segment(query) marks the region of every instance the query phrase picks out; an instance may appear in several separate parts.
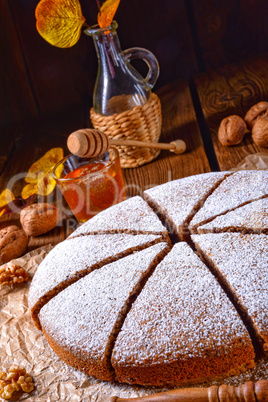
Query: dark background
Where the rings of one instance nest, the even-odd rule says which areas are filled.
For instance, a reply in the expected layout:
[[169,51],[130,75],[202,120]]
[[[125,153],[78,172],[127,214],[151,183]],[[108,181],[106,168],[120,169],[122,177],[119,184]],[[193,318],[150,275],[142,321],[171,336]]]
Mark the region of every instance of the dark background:
[[[199,72],[206,72],[236,61],[255,57],[268,51],[268,0],[122,0],[116,15],[118,26],[118,33],[122,49],[135,46],[144,47],[152,51],[158,59],[160,66],[160,75],[154,91],[175,80],[191,81]],[[1,52],[0,66],[1,72],[0,77],[1,93],[0,98],[1,142],[13,126],[32,118],[37,118],[59,113],[67,113],[80,107],[90,107],[97,68],[97,59],[92,39],[82,33],[79,41],[74,47],[67,49],[60,49],[52,46],[40,37],[35,28],[35,10],[38,0],[0,0]],[[81,0],[82,12],[91,26],[97,22],[97,6],[95,0]]]

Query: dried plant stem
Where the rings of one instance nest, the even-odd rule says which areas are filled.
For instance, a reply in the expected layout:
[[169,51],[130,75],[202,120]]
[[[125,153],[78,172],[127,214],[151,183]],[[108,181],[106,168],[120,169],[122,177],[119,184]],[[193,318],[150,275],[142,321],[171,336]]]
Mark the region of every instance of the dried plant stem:
[[85,22],[84,22],[82,27],[85,28],[91,28],[89,29],[93,28],[88,24]]
[[101,8],[100,2],[101,1],[97,0],[96,1],[98,7],[99,13]]

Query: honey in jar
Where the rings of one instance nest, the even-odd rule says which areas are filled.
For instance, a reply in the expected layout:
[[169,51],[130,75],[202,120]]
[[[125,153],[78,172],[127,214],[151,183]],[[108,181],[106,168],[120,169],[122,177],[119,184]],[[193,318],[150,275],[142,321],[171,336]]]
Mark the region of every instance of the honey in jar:
[[122,201],[126,198],[122,173],[118,153],[116,149],[112,148],[109,153],[109,158],[105,157],[90,158],[87,162],[84,158],[80,158],[79,166],[73,162],[74,158],[79,158],[72,155],[69,161],[65,158],[64,163],[65,165],[61,173],[61,177],[56,177],[59,170],[59,166],[53,169],[54,176],[67,203],[78,221],[82,223],[86,221],[101,211],[113,205]]

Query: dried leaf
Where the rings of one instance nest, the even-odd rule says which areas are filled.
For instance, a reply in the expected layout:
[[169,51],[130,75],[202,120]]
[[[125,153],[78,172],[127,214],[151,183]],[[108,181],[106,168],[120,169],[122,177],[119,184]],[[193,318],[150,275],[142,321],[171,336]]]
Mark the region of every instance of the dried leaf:
[[[56,163],[60,161],[63,157],[63,148],[53,148],[45,153],[41,158],[31,165],[27,174],[25,178],[26,184],[22,190],[21,195],[24,200],[35,194],[43,195],[48,195],[55,189],[56,183],[51,174],[52,169]],[[57,173],[61,174],[63,167],[61,164],[57,169]]]
[[6,206],[2,206],[4,207],[0,207],[0,218],[3,214],[4,216],[8,211],[8,207]]
[[0,218],[2,215],[6,215],[14,213],[18,213],[19,211],[20,210],[33,203],[36,202],[37,197],[35,193],[34,195],[33,195],[26,199],[22,199],[21,197],[17,197],[6,205],[2,207],[0,207]]
[[120,2],[120,0],[106,0],[102,5],[98,14],[98,23],[101,28],[103,28],[111,24]]
[[5,206],[9,203],[13,201],[15,198],[14,193],[13,195],[12,191],[7,188],[5,190],[4,189],[0,195],[0,208],[4,207]]
[[81,33],[81,29],[85,19],[82,14],[81,7],[78,0],[41,0],[38,4],[35,11],[36,20],[36,28],[40,35],[48,42],[52,45],[62,48],[67,48],[76,44],[80,37]]
[[5,213],[10,213],[11,210],[9,206],[15,199],[15,197],[11,190],[7,189],[3,190],[1,194],[0,195],[0,217],[3,215],[7,214]]
[[25,181],[28,183],[33,183],[37,184],[37,182],[39,178],[39,176],[44,177],[50,172],[53,166],[63,158],[63,149],[61,148],[53,148],[47,152],[29,168],[27,176],[25,177]]
[[21,193],[21,197],[24,199],[28,199],[27,198],[38,193],[37,190],[37,183],[29,183],[31,184],[26,184],[23,188]]
[[49,173],[41,179],[41,177],[38,181],[37,188],[39,196],[40,195],[45,196],[51,193],[54,189],[56,185],[56,182],[51,175],[51,173]]
[[50,194],[54,189],[56,185],[56,181],[53,178],[50,173],[47,175],[39,175],[38,180],[36,183],[30,183],[24,186],[22,190],[21,195],[23,199],[26,199],[35,194],[46,196]]
[[26,199],[35,194],[46,196],[50,194],[54,189],[56,185],[56,181],[55,181],[52,176],[50,171],[49,173],[45,175],[41,174],[38,176],[38,180],[34,183],[30,183],[24,186],[22,190],[21,195],[23,199]]

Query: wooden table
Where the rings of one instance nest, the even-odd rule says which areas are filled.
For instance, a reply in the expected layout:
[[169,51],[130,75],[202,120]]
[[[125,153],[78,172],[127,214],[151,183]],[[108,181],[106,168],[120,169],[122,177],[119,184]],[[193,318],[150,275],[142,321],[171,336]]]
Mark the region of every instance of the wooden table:
[[[248,134],[241,144],[233,147],[225,147],[220,144],[217,138],[217,129],[222,118],[232,114],[237,114],[243,117],[251,106],[259,101],[268,99],[268,56],[263,56],[258,59],[250,60],[245,62],[226,66],[217,71],[213,71],[199,75],[189,82],[173,82],[161,89],[158,93],[161,100],[163,120],[161,142],[169,142],[180,137],[187,143],[187,152],[182,155],[176,155],[166,151],[162,151],[157,159],[150,163],[138,168],[123,170],[124,178],[128,196],[133,196],[150,187],[172,180],[192,175],[211,171],[228,170],[235,166],[249,154],[260,152],[268,152],[268,149],[257,147]],[[67,110],[60,114],[27,122],[2,134],[2,145],[0,153],[0,192],[10,184],[10,180],[19,173],[26,172],[32,163],[53,147],[58,146],[62,147],[67,155],[66,138],[73,130],[89,126],[88,115],[89,105],[78,105],[77,109]],[[70,215],[61,226],[45,235],[29,239],[29,250],[48,243],[55,244],[64,239],[76,227],[76,220]],[[18,215],[13,215],[0,218],[0,228],[12,224],[19,224]],[[14,195],[19,195],[23,184],[23,180],[15,182],[13,189]]]

